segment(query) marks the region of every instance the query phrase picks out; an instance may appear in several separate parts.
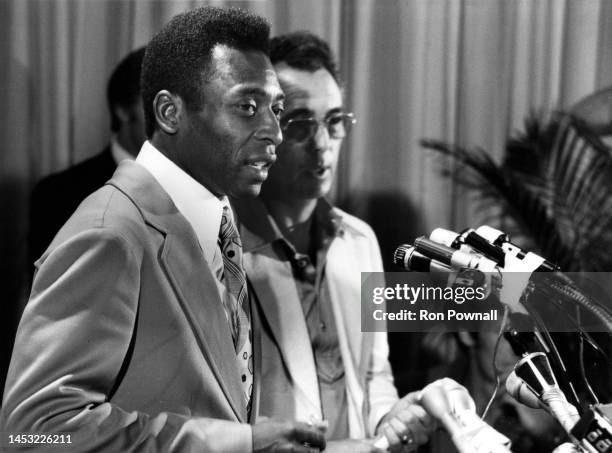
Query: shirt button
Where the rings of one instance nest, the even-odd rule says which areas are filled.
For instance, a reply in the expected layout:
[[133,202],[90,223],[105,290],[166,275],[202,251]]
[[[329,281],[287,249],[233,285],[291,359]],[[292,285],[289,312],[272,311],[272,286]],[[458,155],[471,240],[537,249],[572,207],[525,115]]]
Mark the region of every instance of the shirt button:
[[315,282],[316,278],[316,270],[314,266],[312,265],[308,265],[304,270],[304,275],[307,279],[313,283]]

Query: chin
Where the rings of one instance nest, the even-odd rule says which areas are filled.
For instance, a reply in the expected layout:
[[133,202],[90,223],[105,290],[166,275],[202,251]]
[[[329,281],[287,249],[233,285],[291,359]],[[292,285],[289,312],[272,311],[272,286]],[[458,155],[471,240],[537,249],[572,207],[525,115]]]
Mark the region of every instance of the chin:
[[238,187],[236,187],[229,193],[232,197],[240,199],[248,199],[257,197],[260,193],[261,189],[261,184],[254,184],[250,185]]
[[331,184],[326,184],[324,185],[318,185],[314,187],[306,188],[302,194],[302,197],[306,199],[318,199],[327,196],[331,188]]

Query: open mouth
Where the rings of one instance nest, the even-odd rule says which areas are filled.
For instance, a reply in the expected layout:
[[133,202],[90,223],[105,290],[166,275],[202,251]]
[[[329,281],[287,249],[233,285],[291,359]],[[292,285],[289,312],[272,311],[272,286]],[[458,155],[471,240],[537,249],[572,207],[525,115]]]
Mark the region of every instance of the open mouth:
[[248,166],[252,167],[258,170],[261,170],[269,168],[272,164],[271,162],[265,161],[258,161],[254,162],[248,163]]
[[266,180],[268,176],[268,171],[274,162],[276,158],[265,158],[259,157],[252,160],[246,162],[245,166],[248,170],[249,174],[259,182],[262,182]]
[[251,168],[257,171],[261,171],[269,169],[273,164],[276,160],[276,155],[272,152],[272,154],[268,151],[264,152],[253,153],[249,158],[245,159],[246,166]]
[[311,170],[311,174],[315,176],[316,178],[323,179],[327,177],[330,173],[331,172],[331,168],[329,165],[321,164],[315,167],[315,168]]

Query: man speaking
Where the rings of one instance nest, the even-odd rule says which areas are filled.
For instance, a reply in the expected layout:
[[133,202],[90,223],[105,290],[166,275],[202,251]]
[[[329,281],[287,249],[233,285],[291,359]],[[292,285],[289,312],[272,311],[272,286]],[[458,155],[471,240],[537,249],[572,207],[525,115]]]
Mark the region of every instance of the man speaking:
[[371,228],[362,221],[330,205],[325,198],[331,189],[342,144],[355,120],[353,114],[346,111],[334,60],[327,43],[310,33],[299,32],[272,39],[271,58],[286,96],[285,111],[280,118],[284,142],[278,147],[278,158],[262,188],[261,199],[236,202],[245,253],[245,266],[261,311],[263,322],[260,399],[256,411],[261,416],[288,418],[300,420],[328,420],[328,451],[365,452],[377,451],[369,439],[384,435],[392,446],[410,451],[426,441],[434,423],[421,406],[414,404],[415,394],[399,401],[389,366],[386,332],[364,333],[360,331],[360,306],[361,272],[383,271],[378,243]]
[[[109,182],[82,203],[38,261],[31,295],[19,327],[3,398],[1,430],[4,435],[70,433],[67,451],[228,452],[242,453],[254,451],[311,452],[324,448],[324,436],[304,423],[265,421],[250,426],[252,395],[252,330],[251,306],[241,261],[242,251],[226,196],[255,197],[259,192],[281,139],[279,120],[284,97],[267,53],[269,26],[263,19],[240,10],[205,7],[176,16],[150,41],[143,60],[142,86],[147,138],[135,162],[123,161]],[[48,451],[48,444],[26,445]]]

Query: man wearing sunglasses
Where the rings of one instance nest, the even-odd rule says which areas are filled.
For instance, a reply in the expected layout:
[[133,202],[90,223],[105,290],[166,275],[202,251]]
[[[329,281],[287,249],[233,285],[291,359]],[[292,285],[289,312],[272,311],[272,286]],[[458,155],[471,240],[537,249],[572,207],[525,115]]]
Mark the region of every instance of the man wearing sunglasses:
[[259,417],[274,417],[313,422],[323,420],[327,422],[328,451],[377,451],[368,439],[383,436],[400,450],[410,451],[426,441],[432,423],[421,407],[413,404],[413,396],[398,400],[388,360],[386,333],[361,333],[360,328],[360,272],[383,270],[377,241],[370,227],[360,220],[331,206],[325,198],[331,188],[342,143],[356,121],[354,115],[345,110],[335,63],[328,44],[310,33],[299,32],[274,38],[271,44],[271,59],[286,97],[285,110],[280,119],[283,141],[277,149],[277,160],[270,170],[259,199],[235,203],[243,244],[245,268],[264,328],[261,336],[253,343],[261,348],[261,361],[254,365],[262,378],[255,390],[255,410]]

